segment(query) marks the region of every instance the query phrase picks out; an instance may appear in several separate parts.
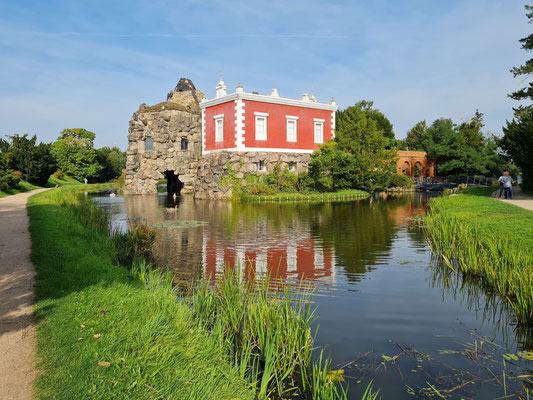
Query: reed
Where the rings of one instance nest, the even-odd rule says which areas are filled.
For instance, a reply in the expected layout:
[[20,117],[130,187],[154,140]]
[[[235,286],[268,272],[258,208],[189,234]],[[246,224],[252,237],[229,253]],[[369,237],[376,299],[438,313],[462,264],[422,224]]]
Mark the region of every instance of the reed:
[[295,288],[286,282],[272,282],[268,277],[261,281],[242,282],[238,273],[232,268],[227,268],[224,276],[218,278],[213,287],[207,282],[201,283],[189,300],[193,315],[198,324],[209,333],[210,340],[222,347],[232,363],[239,369],[242,377],[248,380],[255,389],[258,398],[284,398],[292,396],[314,399],[345,399],[346,394],[329,372],[331,365],[331,360],[322,361],[322,351],[317,362],[312,359],[314,337],[312,326],[317,317],[311,306],[310,289],[301,285]]
[[428,239],[432,248],[438,257],[454,272],[477,277],[492,290],[497,291],[512,306],[518,323],[529,325],[533,324],[533,244],[533,213],[488,197],[479,196],[479,191],[468,191],[461,196],[436,198],[431,201],[427,214],[424,219]]

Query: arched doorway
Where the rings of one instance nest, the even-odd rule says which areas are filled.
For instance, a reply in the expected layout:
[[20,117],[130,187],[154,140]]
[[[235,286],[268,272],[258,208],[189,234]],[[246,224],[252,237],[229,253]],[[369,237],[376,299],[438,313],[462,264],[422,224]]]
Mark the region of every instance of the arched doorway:
[[167,180],[167,192],[168,196],[179,195],[184,185],[179,179],[178,175],[173,171],[168,170],[164,172],[164,175]]
[[415,177],[419,177],[423,176],[424,170],[423,172],[422,165],[419,161],[415,163],[414,175]]
[[410,176],[411,176],[410,166],[409,162],[405,161],[402,167],[402,171],[403,175]]

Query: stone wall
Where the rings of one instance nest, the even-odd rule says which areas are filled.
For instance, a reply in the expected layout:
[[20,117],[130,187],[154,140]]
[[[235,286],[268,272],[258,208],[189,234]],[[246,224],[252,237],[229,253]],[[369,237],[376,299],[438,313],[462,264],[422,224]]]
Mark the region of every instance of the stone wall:
[[[242,184],[246,184],[245,177],[249,174],[267,174],[272,171],[276,164],[280,163],[284,166],[293,163],[294,167],[294,172],[302,172],[307,170],[307,166],[310,160],[310,154],[292,153],[258,152],[224,152],[212,153],[205,155],[199,160],[197,168],[196,176],[193,183],[193,190],[196,198],[203,199],[221,199],[231,197],[232,191],[230,186],[227,181],[223,185],[224,177],[229,176],[229,167],[235,172],[234,178],[241,180]],[[261,160],[264,166],[264,171],[258,171],[258,165]]]
[[[157,193],[157,182],[173,173],[183,186],[182,193],[192,193],[194,180],[198,162],[201,157],[201,115],[198,102],[205,96],[201,92],[196,90],[189,80],[182,79],[174,91],[166,97],[169,101],[148,107],[143,104],[133,115],[130,121],[128,141],[127,161],[125,175],[125,193],[137,194]],[[153,149],[146,149],[146,139],[151,139],[153,143]],[[188,140],[187,150],[182,150],[182,139]]]

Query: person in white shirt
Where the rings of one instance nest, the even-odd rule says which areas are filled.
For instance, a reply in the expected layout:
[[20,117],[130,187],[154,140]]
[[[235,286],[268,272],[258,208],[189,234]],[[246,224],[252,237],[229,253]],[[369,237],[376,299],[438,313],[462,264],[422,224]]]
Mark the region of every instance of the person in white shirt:
[[512,185],[514,182],[508,171],[505,171],[501,177],[498,180],[503,187],[504,193],[504,198],[507,199],[512,199]]

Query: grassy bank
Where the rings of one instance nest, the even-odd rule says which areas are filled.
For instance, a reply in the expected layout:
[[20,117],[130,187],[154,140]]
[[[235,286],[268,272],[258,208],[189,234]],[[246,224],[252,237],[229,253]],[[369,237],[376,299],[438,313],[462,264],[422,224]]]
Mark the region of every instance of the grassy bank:
[[335,192],[311,192],[307,193],[295,192],[279,192],[272,195],[248,195],[242,199],[254,201],[303,201],[307,200],[320,201],[329,201],[368,198],[370,194],[364,191],[353,189],[348,190],[342,190]]
[[204,330],[196,325],[187,306],[175,300],[175,296],[163,287],[148,290],[125,269],[114,265],[109,250],[111,244],[106,231],[98,228],[96,224],[82,224],[66,206],[60,206],[76,189],[67,188],[43,193],[32,197],[28,205],[33,246],[32,258],[37,267],[36,301],[38,370],[41,372],[35,383],[35,394],[42,399],[104,398],[179,399],[253,399],[253,391],[226,358],[221,349],[210,342]]
[[533,324],[533,251],[533,212],[501,202],[489,196],[494,188],[468,188],[458,195],[432,199],[425,220],[429,239],[433,248],[445,264],[456,272],[478,277],[490,288],[506,298],[514,310],[518,321],[524,324]]
[[[26,181],[20,181],[18,184],[11,188],[4,191],[0,191],[0,198],[37,189],[41,188],[40,186],[34,185]],[[79,185],[82,183],[72,178],[67,176],[63,179],[56,178],[52,175],[49,179],[45,187],[66,186],[75,185]]]
[[[106,215],[97,207],[79,196],[79,191],[98,187],[90,185],[82,188],[65,188],[40,194],[31,198],[28,206],[33,244],[32,257],[38,269],[36,292],[37,342],[38,368],[41,372],[35,384],[36,395],[40,398],[68,399],[73,398],[242,399],[288,398],[325,399],[346,399],[337,382],[343,371],[332,371],[331,361],[321,355],[318,362],[312,359],[314,336],[310,329],[315,318],[306,292],[289,290],[288,286],[276,283],[277,292],[268,282],[242,284],[238,276],[230,272],[214,286],[204,282],[187,297],[179,297],[172,288],[170,276],[150,268],[144,260],[134,260],[131,270],[117,266],[116,259],[128,259],[122,254],[117,258],[117,249],[133,249],[148,236],[140,231],[112,238],[108,236]],[[374,399],[378,396],[369,386],[364,399]]]

